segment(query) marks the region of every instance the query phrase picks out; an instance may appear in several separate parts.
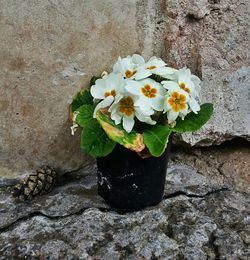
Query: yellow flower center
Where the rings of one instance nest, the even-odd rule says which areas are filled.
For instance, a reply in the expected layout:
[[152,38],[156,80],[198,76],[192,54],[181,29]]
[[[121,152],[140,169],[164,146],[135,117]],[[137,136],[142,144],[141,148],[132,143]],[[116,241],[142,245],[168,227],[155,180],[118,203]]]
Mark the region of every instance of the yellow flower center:
[[154,98],[156,97],[157,89],[156,89],[152,87],[148,84],[146,85],[142,88],[141,87],[141,91],[146,97],[150,98]]
[[151,66],[146,69],[152,70],[158,67],[155,66],[153,65]]
[[184,82],[180,82],[179,84],[180,88],[187,92],[188,93],[190,93],[190,89],[186,86]]
[[117,91],[113,90],[110,92],[105,92],[104,95],[106,97],[111,96],[115,97],[116,96],[116,92]]
[[179,112],[179,110],[184,110],[186,107],[187,106],[185,102],[186,100],[186,99],[185,95],[181,94],[180,94],[177,92],[173,92],[171,96],[168,100],[168,102],[172,108],[174,112]]
[[126,70],[125,73],[126,78],[129,78],[133,76],[136,72],[137,71]]
[[120,100],[119,105],[119,110],[120,112],[126,114],[124,115],[131,116],[135,111],[133,98],[129,96],[130,97],[125,97]]

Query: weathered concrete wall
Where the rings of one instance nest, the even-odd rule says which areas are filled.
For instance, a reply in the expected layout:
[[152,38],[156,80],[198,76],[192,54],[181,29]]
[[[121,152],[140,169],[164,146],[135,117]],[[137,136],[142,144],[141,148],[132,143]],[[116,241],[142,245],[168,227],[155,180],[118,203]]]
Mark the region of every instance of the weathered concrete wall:
[[[139,35],[137,20],[140,12],[144,13],[144,5],[139,5],[135,0],[119,1],[112,0],[108,1],[93,0],[89,1],[78,0],[64,1],[9,1],[1,1],[0,28],[1,39],[0,44],[0,92],[1,122],[0,126],[1,136],[0,144],[1,150],[1,168],[0,175],[14,175],[44,163],[59,167],[66,171],[78,167],[88,159],[79,149],[79,135],[72,138],[67,120],[67,107],[75,93],[88,82],[92,75],[97,75],[106,69],[111,69],[113,64],[119,55],[128,55],[135,52],[143,52],[143,35]],[[149,51],[151,37],[147,39]],[[146,13],[144,19],[148,19]]]
[[192,5],[192,1],[156,0],[139,1],[133,0],[118,1],[114,0],[103,1],[93,0],[33,1],[35,0],[13,1],[2,0],[0,14],[0,112],[0,158],[1,162],[0,175],[14,176],[43,164],[50,164],[65,171],[77,168],[90,160],[79,150],[79,136],[71,137],[67,117],[67,107],[73,96],[81,87],[85,86],[93,74],[99,74],[104,70],[109,70],[119,55],[124,56],[135,52],[143,54],[146,58],[154,54],[161,55],[173,66],[187,65],[204,79],[203,90],[204,100],[212,101],[215,105],[216,114],[210,124],[199,134],[184,137],[187,142],[195,143],[203,140],[219,142],[234,136],[249,136],[249,86],[246,82],[249,75],[247,67],[247,0],[239,1],[196,1]]

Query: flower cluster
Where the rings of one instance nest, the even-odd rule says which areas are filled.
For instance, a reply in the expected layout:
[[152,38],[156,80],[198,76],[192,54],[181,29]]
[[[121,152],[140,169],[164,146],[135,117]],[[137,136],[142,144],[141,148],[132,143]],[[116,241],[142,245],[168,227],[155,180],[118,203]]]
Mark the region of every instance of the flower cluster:
[[[198,101],[200,89],[200,79],[196,76],[191,74],[190,69],[184,68],[179,70],[168,67],[162,59],[155,57],[150,58],[146,63],[142,56],[136,54],[124,58],[119,58],[115,64],[113,70],[110,74],[104,73],[102,78],[96,80],[95,84],[91,87],[90,92],[94,99],[99,102],[96,106],[93,117],[95,117],[98,110],[102,108],[107,108],[110,113],[110,117],[114,121],[116,125],[122,123],[123,128],[129,133],[133,129],[135,122],[135,118],[142,122],[152,125],[157,123],[153,116],[157,113],[166,114],[168,124],[173,127],[178,117],[183,119],[188,113],[192,111],[196,113],[201,109]],[[156,81],[156,78],[161,79]]]

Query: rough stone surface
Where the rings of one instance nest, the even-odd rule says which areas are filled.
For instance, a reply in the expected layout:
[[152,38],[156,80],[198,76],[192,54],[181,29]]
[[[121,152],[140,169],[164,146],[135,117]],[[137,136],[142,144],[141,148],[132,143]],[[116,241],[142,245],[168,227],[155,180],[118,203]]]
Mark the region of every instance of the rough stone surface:
[[86,87],[87,83],[92,75],[100,74],[104,70],[110,70],[118,55],[125,56],[132,53],[141,53],[147,58],[153,55],[161,56],[172,66],[177,67],[188,66],[203,79],[202,89],[203,101],[213,102],[215,106],[215,115],[208,125],[201,131],[192,135],[183,135],[181,139],[186,143],[204,145],[217,144],[237,136],[249,138],[250,125],[249,116],[249,88],[248,39],[247,30],[249,26],[248,10],[249,4],[247,0],[235,1],[213,1],[203,0],[195,1],[155,0],[139,1],[133,0],[117,1],[113,0],[103,1],[94,0],[90,1],[73,0],[65,1],[49,0],[36,2],[32,0],[24,1],[12,1],[2,0],[1,4],[0,17],[0,79],[0,161],[0,176],[14,177],[31,171],[45,163],[65,172],[75,169],[89,162],[90,158],[81,152],[79,146],[79,134],[74,137],[70,135],[69,124],[67,120],[67,107],[75,93],[82,87]]
[[191,1],[183,0],[179,1],[171,0],[167,0],[165,8],[167,16],[166,21],[166,28],[171,28],[165,36],[165,48],[163,52],[163,57],[168,61],[170,65],[178,67],[187,66],[196,74],[202,78],[202,102],[212,102],[215,108],[215,112],[211,121],[200,131],[194,134],[186,134],[182,135],[181,140],[192,145],[208,145],[221,143],[236,136],[245,138],[249,140],[250,136],[250,122],[249,118],[250,108],[250,81],[249,46],[249,36],[248,31],[250,23],[249,16],[249,11],[250,5],[248,0],[239,0],[210,1],[205,0]]
[[31,202],[18,202],[13,200],[8,191],[11,187],[7,182],[1,183],[0,201],[1,205],[0,216],[0,259],[12,258],[53,259],[190,259],[249,259],[250,229],[249,207],[250,203],[249,196],[223,189],[208,178],[184,166],[172,164],[167,175],[165,194],[164,200],[158,205],[138,212],[123,214],[118,214],[102,201],[96,194],[95,167],[86,167],[79,172],[66,174],[60,185],[50,194],[42,196]]
[[240,192],[244,192],[250,194],[250,148],[249,143],[246,143],[241,140],[235,141],[234,142],[230,141],[224,143],[223,145],[217,146],[199,148],[195,148],[173,147],[172,152],[171,159],[174,164],[178,163],[180,165],[188,165],[192,169],[196,171],[206,177],[214,180],[217,184],[222,186],[225,185],[236,191]]

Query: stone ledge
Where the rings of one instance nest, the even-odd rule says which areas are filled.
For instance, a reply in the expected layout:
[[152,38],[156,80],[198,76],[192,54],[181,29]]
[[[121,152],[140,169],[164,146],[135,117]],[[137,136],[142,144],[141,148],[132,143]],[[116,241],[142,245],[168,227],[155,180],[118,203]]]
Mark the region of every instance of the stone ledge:
[[0,189],[0,203],[1,207],[0,214],[1,225],[0,234],[0,256],[7,257],[25,257],[58,259],[63,258],[100,259],[135,259],[142,258],[149,259],[153,257],[160,259],[164,258],[173,259],[204,259],[211,258],[234,259],[238,258],[247,259],[250,253],[247,249],[250,242],[249,196],[228,190],[223,187],[216,186],[212,181],[184,166],[172,164],[168,172],[166,182],[165,198],[158,206],[149,208],[138,212],[123,214],[119,214],[114,211],[97,195],[95,173],[95,166],[83,169],[77,173],[67,174],[60,184],[52,193],[39,197],[29,202],[16,202],[9,193],[10,186],[2,185]]

